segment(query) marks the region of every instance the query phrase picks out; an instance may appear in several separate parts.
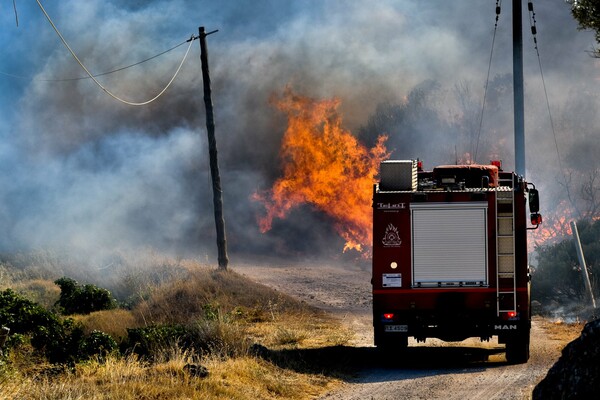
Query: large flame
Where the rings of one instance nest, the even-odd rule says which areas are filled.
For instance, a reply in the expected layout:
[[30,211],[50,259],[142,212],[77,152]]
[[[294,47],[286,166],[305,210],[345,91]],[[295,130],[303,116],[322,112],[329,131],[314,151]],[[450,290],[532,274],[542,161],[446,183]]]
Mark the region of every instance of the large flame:
[[376,146],[369,150],[358,142],[352,134],[342,128],[342,120],[338,111],[339,99],[317,100],[294,94],[288,87],[281,97],[272,99],[273,104],[287,115],[288,125],[283,138],[280,154],[283,164],[283,176],[276,181],[271,189],[263,194],[255,193],[253,198],[262,202],[266,208],[266,215],[258,220],[262,233],[271,229],[273,218],[285,218],[289,211],[300,204],[310,204],[331,217],[336,231],[346,242],[344,250],[354,249],[360,252],[368,251],[371,245],[372,235],[372,212],[371,208],[372,188],[381,161],[389,155],[384,144],[387,137],[379,136]]

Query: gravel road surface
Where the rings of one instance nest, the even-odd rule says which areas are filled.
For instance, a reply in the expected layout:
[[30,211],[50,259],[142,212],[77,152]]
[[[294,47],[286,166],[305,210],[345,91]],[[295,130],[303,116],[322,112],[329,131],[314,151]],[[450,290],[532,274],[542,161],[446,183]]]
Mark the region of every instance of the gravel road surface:
[[[508,365],[505,360],[503,346],[494,341],[482,343],[477,339],[449,343],[433,339],[418,344],[410,339],[407,353],[402,360],[381,358],[380,362],[367,364],[352,381],[345,383],[340,389],[321,398],[326,400],[373,399],[377,400],[408,399],[479,399],[490,400],[529,399],[534,386],[545,376],[548,370],[560,356],[560,351],[569,341],[578,336],[580,327],[563,324],[558,330],[555,322],[534,317],[531,341],[531,356],[528,364]],[[231,269],[256,281],[274,288],[327,311],[351,328],[356,334],[350,345],[362,348],[371,348],[373,344],[371,317],[371,299],[370,270],[362,266],[292,265],[272,267],[251,265],[242,265]]]

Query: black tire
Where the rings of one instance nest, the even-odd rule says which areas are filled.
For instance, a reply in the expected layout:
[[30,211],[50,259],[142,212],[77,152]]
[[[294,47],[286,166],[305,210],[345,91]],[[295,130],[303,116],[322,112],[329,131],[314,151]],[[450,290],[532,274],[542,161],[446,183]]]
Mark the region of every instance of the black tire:
[[385,340],[381,341],[377,346],[378,352],[383,355],[388,354],[395,353],[395,354],[404,352],[408,346],[408,336],[396,334],[386,335]]
[[509,364],[520,364],[525,363],[528,361],[530,354],[530,350],[529,335],[524,335],[509,340],[506,344],[506,359]]

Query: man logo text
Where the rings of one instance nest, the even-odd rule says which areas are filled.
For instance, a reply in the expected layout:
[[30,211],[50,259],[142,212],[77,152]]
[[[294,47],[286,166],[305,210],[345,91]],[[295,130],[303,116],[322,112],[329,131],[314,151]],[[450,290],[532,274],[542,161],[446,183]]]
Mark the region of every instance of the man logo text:
[[495,325],[494,328],[496,330],[518,330],[517,325]]

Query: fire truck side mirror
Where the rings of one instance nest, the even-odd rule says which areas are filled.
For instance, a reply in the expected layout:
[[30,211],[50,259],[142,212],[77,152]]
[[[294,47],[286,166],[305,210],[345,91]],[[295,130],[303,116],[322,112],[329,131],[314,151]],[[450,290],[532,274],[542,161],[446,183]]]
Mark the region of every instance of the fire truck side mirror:
[[529,194],[528,198],[529,204],[530,213],[534,214],[539,212],[539,194],[537,189],[533,188],[532,188],[530,189],[529,190]]

